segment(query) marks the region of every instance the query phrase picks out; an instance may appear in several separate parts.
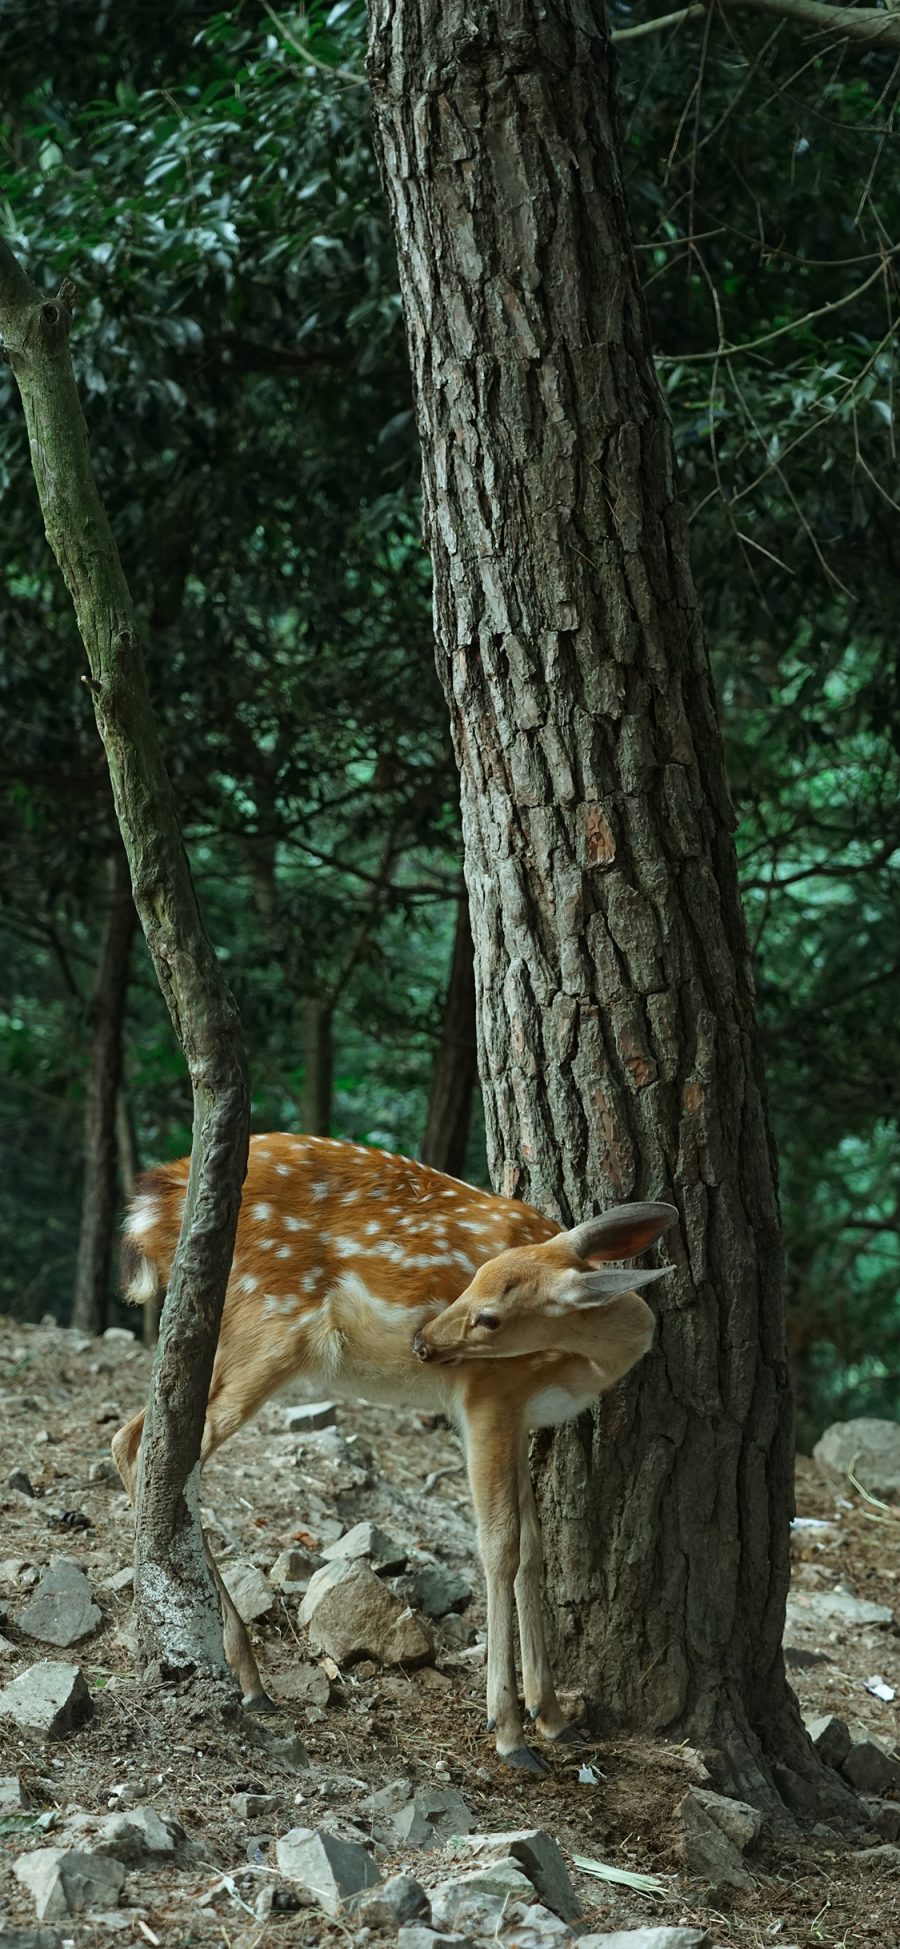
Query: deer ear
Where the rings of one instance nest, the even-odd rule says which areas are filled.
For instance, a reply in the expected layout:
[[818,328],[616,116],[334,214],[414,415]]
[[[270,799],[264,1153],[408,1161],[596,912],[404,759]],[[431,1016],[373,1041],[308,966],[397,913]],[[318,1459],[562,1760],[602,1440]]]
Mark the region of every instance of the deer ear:
[[551,1304],[552,1310],[559,1313],[600,1307],[623,1292],[637,1292],[675,1269],[668,1267],[640,1270],[621,1268],[600,1272],[571,1270],[562,1274],[555,1283]]
[[621,1206],[587,1220],[562,1235],[563,1241],[580,1257],[590,1263],[595,1263],[632,1257],[644,1251],[677,1222],[678,1214],[675,1207],[667,1203],[647,1202]]

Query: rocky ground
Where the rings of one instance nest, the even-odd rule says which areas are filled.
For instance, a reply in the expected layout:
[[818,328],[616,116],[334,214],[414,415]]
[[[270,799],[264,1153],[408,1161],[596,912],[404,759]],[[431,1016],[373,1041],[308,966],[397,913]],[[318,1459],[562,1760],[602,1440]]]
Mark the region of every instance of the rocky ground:
[[400,1949],[462,1949],[465,1941],[538,1949],[593,1939],[593,1949],[898,1949],[900,1928],[900,1765],[891,1757],[900,1687],[900,1502],[869,1500],[866,1481],[801,1463],[787,1650],[795,1687],[825,1753],[867,1797],[868,1825],[848,1839],[824,1827],[778,1835],[716,1794],[699,1753],[620,1738],[552,1754],[549,1774],[537,1780],[504,1770],[483,1731],[483,1599],[461,1456],[453,1434],[411,1413],[347,1406],[311,1419],[275,1402],[208,1467],[205,1517],[223,1568],[252,1624],[260,1664],[281,1714],[254,1722],[220,1696],[139,1685],[128,1654],[131,1515],[109,1461],[109,1436],[144,1399],[150,1358],[119,1332],[96,1341],[50,1326],[0,1321],[0,1687],[0,1949],[143,1949],[143,1945],[378,1944],[399,1939]]

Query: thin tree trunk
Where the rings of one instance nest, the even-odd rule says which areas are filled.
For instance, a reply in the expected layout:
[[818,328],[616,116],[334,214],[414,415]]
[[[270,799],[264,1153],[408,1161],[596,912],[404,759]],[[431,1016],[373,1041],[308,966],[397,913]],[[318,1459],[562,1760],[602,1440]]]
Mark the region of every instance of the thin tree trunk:
[[163,994],[188,1065],[194,1097],[194,1139],[185,1215],[153,1371],[143,1443],[136,1527],[136,1629],[142,1655],[165,1670],[193,1669],[226,1677],[218,1602],[204,1556],[198,1501],[199,1454],[208,1390],[233,1247],[248,1145],[249,1080],[237,1012],[202,924],[150,705],[131,598],[95,482],[68,346],[74,288],[66,282],[55,299],[35,289],[5,244],[0,240],[0,332],[21,394],[45,529],[73,599],[91,671],[87,681],[109,766],[116,812],[129,862],[134,899]]
[[117,1113],[123,1057],[123,1037],[131,943],[137,923],[125,853],[118,845],[110,862],[110,895],[99,966],[90,1006],[91,1035],[85,1103],[83,1156],[84,1179],[71,1323],[87,1333],[101,1333],[106,1323],[111,1250],[116,1226],[118,1179]]
[[423,460],[425,523],[433,557],[438,658],[460,768],[464,843],[476,954],[480,1059],[493,1181],[569,1222],[606,1203],[650,1196],[675,1199],[683,1216],[654,1353],[594,1415],[546,1439],[541,1486],[556,1648],[569,1675],[602,1699],[608,1720],[689,1739],[718,1754],[719,1779],[772,1807],[826,1784],[786,1683],[782,1655],[793,1462],[777,1201],[721,745],[665,411],[659,394],[622,187],[611,63],[602,12],[575,1],[504,0],[488,9],[453,0],[373,0],[370,67],[382,168],[395,229]]
[[473,946],[467,896],[464,890],[458,902],[453,954],[445,1002],[442,1034],[434,1062],[425,1131],[421,1149],[422,1162],[460,1178],[464,1172],[473,1097],[478,1079]]
[[331,1130],[333,1102],[333,1007],[330,1000],[317,1000],[307,997],[300,1004],[304,1069],[301,1102],[302,1129],[309,1135],[328,1136]]

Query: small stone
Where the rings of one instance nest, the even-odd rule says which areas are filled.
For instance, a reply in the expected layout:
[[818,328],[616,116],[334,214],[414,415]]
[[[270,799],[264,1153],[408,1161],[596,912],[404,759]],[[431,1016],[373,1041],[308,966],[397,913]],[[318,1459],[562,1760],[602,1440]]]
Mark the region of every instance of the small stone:
[[24,1731],[51,1739],[59,1738],[89,1718],[93,1709],[89,1691],[79,1667],[58,1662],[42,1661],[23,1672],[0,1693],[0,1717],[10,1719]]
[[882,1837],[885,1841],[892,1842],[900,1841],[900,1802],[885,1800],[875,1800],[868,1803],[869,1816],[871,1825]]
[[711,1939],[707,1931],[700,1928],[672,1926],[649,1927],[579,1937],[574,1949],[709,1949]]
[[813,1458],[824,1474],[846,1478],[851,1468],[866,1489],[880,1497],[900,1490],[900,1425],[895,1421],[863,1417],[829,1426],[814,1446]]
[[840,1767],[852,1745],[851,1736],[845,1722],[831,1714],[804,1718],[808,1734],[824,1762],[834,1768]]
[[248,1560],[238,1560],[219,1565],[223,1582],[243,1622],[250,1624],[267,1615],[274,1608],[275,1596],[268,1580],[259,1568]]
[[380,1574],[392,1574],[403,1569],[407,1560],[406,1552],[384,1531],[371,1522],[359,1522],[322,1552],[326,1561],[369,1559]]
[[689,1790],[680,1804],[680,1812],[684,1829],[684,1858],[689,1872],[702,1877],[712,1890],[728,1887],[750,1887],[753,1881],[741,1861],[742,1851],[758,1837],[762,1824],[762,1816],[756,1809],[744,1803],[695,1787]]
[[336,1916],[351,1897],[380,1882],[379,1872],[370,1854],[359,1844],[344,1841],[324,1830],[314,1830],[300,1827],[291,1830],[276,1843],[275,1855],[279,1872],[312,1895],[319,1906],[329,1915]]
[[52,1561],[49,1569],[41,1579],[33,1598],[14,1618],[18,1628],[28,1636],[61,1648],[69,1647],[92,1633],[102,1621],[102,1613],[94,1602],[90,1584],[78,1565],[68,1558],[60,1557]]
[[581,1912],[559,1845],[545,1831],[528,1829],[468,1838],[467,1847],[478,1853],[496,1850],[519,1863],[544,1903],[566,1921],[574,1921]]
[[243,1821],[256,1821],[268,1819],[277,1809],[280,1803],[279,1796],[272,1794],[240,1793],[233,1796],[231,1800],[231,1808],[236,1817]]
[[18,1585],[23,1572],[31,1566],[29,1560],[16,1557],[11,1557],[0,1561],[0,1583]]
[[327,1705],[331,1699],[332,1684],[322,1665],[314,1663],[308,1663],[293,1667],[289,1672],[279,1675],[272,1686],[277,1698],[322,1708]]
[[89,1852],[59,1848],[40,1848],[20,1856],[14,1864],[15,1875],[33,1894],[37,1919],[62,1919],[99,1906],[118,1902],[126,1877],[125,1867],[113,1858]]
[[304,1593],[318,1561],[306,1553],[289,1547],[281,1552],[268,1574],[270,1584],[277,1590],[287,1593]]
[[491,1863],[441,1884],[431,1893],[432,1919],[437,1926],[471,1931],[475,1935],[494,1935],[512,1900],[530,1905],[534,1895],[533,1884],[514,1859],[502,1857]]
[[406,1581],[412,1603],[427,1616],[441,1619],[448,1614],[463,1612],[472,1601],[473,1593],[471,1586],[465,1578],[445,1565],[437,1563],[425,1565],[414,1571]]
[[120,1478],[117,1470],[113,1462],[107,1459],[98,1459],[90,1464],[88,1470],[88,1480],[90,1484],[109,1483],[120,1484]]
[[20,1780],[18,1776],[1,1776],[0,1781],[0,1814],[18,1812],[24,1807],[25,1803]]
[[428,1924],[431,1918],[430,1904],[425,1889],[413,1877],[398,1875],[385,1880],[381,1885],[363,1893],[354,1901],[354,1921],[371,1927],[396,1929],[402,1925],[418,1921]]
[[853,1593],[838,1588],[829,1592],[794,1591],[787,1599],[786,1616],[786,1630],[792,1635],[798,1628],[817,1629],[832,1629],[841,1626],[852,1629],[891,1626],[894,1621],[890,1607],[856,1597]]
[[476,1949],[472,1938],[455,1933],[447,1933],[419,1924],[400,1927],[397,1939],[398,1949]]
[[29,1498],[35,1498],[35,1490],[26,1472],[20,1468],[14,1468],[6,1478],[6,1486],[9,1490],[20,1493]]
[[339,1560],[327,1563],[314,1575],[299,1611],[300,1622],[308,1627],[311,1641],[343,1666],[370,1656],[381,1664],[411,1668],[434,1660],[434,1644],[427,1623],[392,1594],[370,1568],[359,1561]]
[[286,1432],[296,1434],[304,1434],[314,1430],[320,1430],[336,1425],[337,1416],[335,1403],[329,1402],[321,1402],[295,1405],[286,1408],[284,1415],[284,1427]]
[[853,1744],[841,1764],[843,1774],[859,1792],[880,1795],[900,1783],[900,1763],[883,1750],[873,1739],[865,1739]]
[[115,1594],[121,1594],[132,1589],[134,1582],[134,1573],[132,1565],[127,1565],[104,1580],[101,1588]]
[[410,1846],[432,1847],[469,1833],[473,1825],[473,1817],[464,1800],[453,1787],[434,1787],[418,1788],[410,1800],[393,1813],[391,1823],[396,1839]]
[[515,1902],[505,1911],[503,1919],[503,1935],[518,1949],[567,1949],[573,1938],[574,1930],[556,1914],[540,1903],[534,1901],[527,1908]]
[[103,1340],[108,1343],[117,1343],[121,1345],[134,1344],[136,1336],[132,1330],[113,1326],[106,1329],[102,1336]]
[[136,1867],[148,1862],[183,1862],[194,1853],[181,1826],[175,1819],[163,1819],[153,1807],[145,1806],[118,1810],[106,1816],[99,1817],[83,1813],[75,1815],[66,1824],[64,1831],[67,1838],[101,1856],[111,1856],[126,1867]]
[[867,1867],[875,1869],[885,1869],[900,1875],[900,1847],[888,1844],[883,1844],[858,1851],[855,1856],[856,1860]]
[[0,1921],[0,1949],[63,1949],[63,1938],[56,1928],[18,1928],[11,1925],[5,1926]]

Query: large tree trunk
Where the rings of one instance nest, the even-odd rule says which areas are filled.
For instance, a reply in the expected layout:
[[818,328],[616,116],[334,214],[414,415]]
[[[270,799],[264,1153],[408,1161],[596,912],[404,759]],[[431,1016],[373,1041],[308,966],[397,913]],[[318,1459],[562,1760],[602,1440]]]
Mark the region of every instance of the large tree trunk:
[[142,1654],[164,1671],[196,1669],[226,1677],[218,1602],[204,1555],[198,1500],[199,1453],[209,1384],[232,1254],[248,1147],[249,1080],[237,1012],[201,920],[152,714],[131,599],[92,470],[68,346],[73,288],[66,283],[56,299],[38,292],[0,239],[0,333],[23,400],[39,497],[48,537],[72,596],[90,667],[88,683],[108,761],[116,811],[131,871],[134,900],[191,1079],[194,1101],[194,1138],[185,1213],[153,1372],[143,1439],[136,1530],[136,1630]]
[[601,11],[574,1],[505,0],[487,9],[452,0],[373,0],[370,66],[382,167],[395,228],[423,457],[426,530],[433,555],[438,658],[460,767],[464,840],[476,954],[480,1058],[493,1182],[568,1221],[628,1198],[674,1198],[683,1216],[654,1350],[632,1382],[547,1444],[541,1486],[556,1645],[569,1675],[601,1697],[608,1720],[692,1740],[720,1753],[720,1779],[774,1806],[773,1765],[782,1791],[808,1792],[792,1768],[823,1782],[786,1683],[781,1652],[792,1501],[792,1449],[777,1201],[720,737],[674,471],[671,432],[657,385],[622,187],[609,51]]
[[86,1087],[83,1156],[84,1177],[72,1316],[72,1324],[89,1333],[101,1333],[106,1322],[110,1260],[116,1222],[118,1196],[118,1156],[117,1119],[123,1056],[123,1036],[131,944],[137,922],[125,852],[119,845],[110,862],[110,894],[99,967],[90,1005],[91,1038]]
[[464,891],[458,901],[454,945],[445,1003],[441,1038],[433,1067],[425,1131],[421,1149],[422,1162],[457,1177],[463,1176],[474,1091],[478,1081],[473,946],[467,896]]

